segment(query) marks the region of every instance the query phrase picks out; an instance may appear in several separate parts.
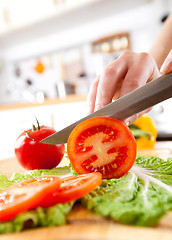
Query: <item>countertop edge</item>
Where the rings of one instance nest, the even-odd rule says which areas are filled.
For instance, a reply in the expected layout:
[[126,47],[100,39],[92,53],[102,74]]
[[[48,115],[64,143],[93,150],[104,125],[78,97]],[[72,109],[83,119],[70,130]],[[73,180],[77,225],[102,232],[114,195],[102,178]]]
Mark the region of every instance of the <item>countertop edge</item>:
[[22,103],[8,104],[0,105],[0,111],[9,110],[19,109],[21,108],[34,107],[45,106],[57,104],[66,103],[81,101],[85,101],[86,99],[86,95],[77,95],[73,94],[75,95],[68,95],[68,96],[64,98],[60,98],[46,99],[43,103],[39,103],[35,102],[33,103],[25,102],[27,103]]

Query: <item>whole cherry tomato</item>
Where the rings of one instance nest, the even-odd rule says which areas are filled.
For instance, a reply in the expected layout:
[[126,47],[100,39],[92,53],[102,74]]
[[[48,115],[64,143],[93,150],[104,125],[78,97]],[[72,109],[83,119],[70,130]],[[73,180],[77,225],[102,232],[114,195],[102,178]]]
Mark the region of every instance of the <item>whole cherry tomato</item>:
[[64,155],[65,151],[65,146],[64,144],[56,145],[52,145],[40,143],[41,140],[55,133],[56,132],[53,128],[45,126],[40,126],[38,121],[37,120],[38,125],[36,128],[34,124],[32,129],[25,131],[17,138],[15,146],[15,155],[22,167],[28,170],[39,169],[51,169],[57,166],[61,161]]

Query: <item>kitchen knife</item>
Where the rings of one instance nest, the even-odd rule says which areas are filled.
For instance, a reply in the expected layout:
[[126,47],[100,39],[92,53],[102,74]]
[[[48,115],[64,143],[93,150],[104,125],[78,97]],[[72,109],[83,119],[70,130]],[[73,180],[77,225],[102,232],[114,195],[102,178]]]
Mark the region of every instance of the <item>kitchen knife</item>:
[[85,120],[95,117],[102,116],[111,117],[119,120],[123,120],[136,114],[157,104],[167,99],[172,97],[172,73],[162,75],[162,76],[129,93],[100,109],[74,123],[52,135],[42,140],[41,139],[41,143],[50,144],[59,144],[66,143],[71,132],[78,124]]

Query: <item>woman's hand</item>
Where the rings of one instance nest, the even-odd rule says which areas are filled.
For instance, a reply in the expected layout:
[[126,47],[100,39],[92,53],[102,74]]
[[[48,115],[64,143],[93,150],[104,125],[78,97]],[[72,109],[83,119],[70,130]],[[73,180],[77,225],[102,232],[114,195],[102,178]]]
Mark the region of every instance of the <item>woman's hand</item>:
[[[146,53],[135,53],[131,51],[125,50],[122,55],[112,62],[106,66],[104,70],[100,76],[96,78],[92,85],[88,94],[87,101],[90,114],[95,111],[112,102],[115,94],[117,99],[141,86],[160,76],[159,70],[154,59],[150,54]],[[143,112],[129,118],[125,120],[128,125],[135,121],[139,117],[143,114]],[[149,110],[143,111],[145,112]]]

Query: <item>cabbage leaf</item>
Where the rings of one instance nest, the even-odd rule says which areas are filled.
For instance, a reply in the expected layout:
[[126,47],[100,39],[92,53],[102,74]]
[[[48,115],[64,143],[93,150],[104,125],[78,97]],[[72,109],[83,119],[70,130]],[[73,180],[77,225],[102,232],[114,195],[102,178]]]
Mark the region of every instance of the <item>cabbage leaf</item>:
[[[66,217],[69,213],[74,205],[74,201],[69,203],[63,204],[57,204],[51,207],[47,208],[45,208],[39,207],[33,210],[27,211],[16,216],[13,220],[6,222],[0,222],[0,233],[4,233],[17,232],[21,231],[24,229],[28,228],[41,227],[50,226],[61,225],[66,224]],[[70,173],[70,168],[68,167],[65,167],[61,168],[56,168],[49,170],[35,170],[23,173],[14,173],[9,180],[6,175],[4,175],[0,174],[0,190],[2,190],[16,183],[16,182],[20,182],[28,179],[33,178],[39,177],[47,175],[58,175],[62,176]]]
[[122,223],[135,225],[142,226],[155,226],[159,221],[162,216],[165,215],[168,210],[172,210],[172,159],[169,159],[166,161],[156,157],[149,157],[137,156],[134,166],[132,168],[126,175],[119,179],[103,180],[102,185],[92,192],[88,194],[82,198],[82,204],[87,208],[94,211],[104,217],[110,218],[114,220],[118,221]]

